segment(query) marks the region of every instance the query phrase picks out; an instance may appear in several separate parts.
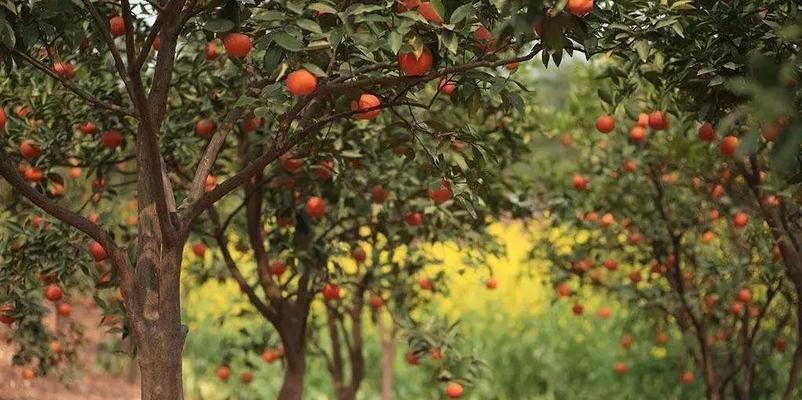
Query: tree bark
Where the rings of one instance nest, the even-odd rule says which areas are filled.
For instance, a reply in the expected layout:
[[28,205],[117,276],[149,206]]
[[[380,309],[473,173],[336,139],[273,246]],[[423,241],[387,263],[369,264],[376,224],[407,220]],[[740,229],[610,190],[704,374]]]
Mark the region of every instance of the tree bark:
[[[140,369],[141,381],[141,400],[183,400],[182,373],[182,359],[183,339],[181,343],[147,344],[141,347],[150,347],[146,353],[141,355],[138,361]],[[152,352],[157,349],[163,350],[161,354]]]
[[377,322],[382,351],[381,372],[381,400],[393,400],[393,378],[395,351],[394,328],[391,326],[388,330],[384,325],[379,318]]
[[304,378],[306,367],[306,336],[308,307],[300,307],[297,306],[286,309],[276,327],[282,340],[284,348],[285,360],[285,373],[283,383],[278,396],[276,400],[302,400],[304,389]]

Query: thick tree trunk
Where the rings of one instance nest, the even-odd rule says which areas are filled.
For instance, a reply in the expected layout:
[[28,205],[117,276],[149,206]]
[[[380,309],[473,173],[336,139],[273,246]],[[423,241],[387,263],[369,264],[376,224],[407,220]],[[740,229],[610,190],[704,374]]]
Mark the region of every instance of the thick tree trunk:
[[299,313],[292,312],[296,308],[292,308],[288,314],[281,320],[277,327],[283,343],[285,356],[285,371],[284,380],[280,391],[277,400],[302,400],[304,389],[304,378],[306,366],[306,337],[307,317],[308,311]]
[[151,350],[140,356],[139,361],[141,380],[141,396],[142,400],[183,400],[182,373],[182,348],[183,343],[174,343],[176,344],[162,346],[158,344],[156,347],[161,348],[164,352],[160,354],[153,354]]

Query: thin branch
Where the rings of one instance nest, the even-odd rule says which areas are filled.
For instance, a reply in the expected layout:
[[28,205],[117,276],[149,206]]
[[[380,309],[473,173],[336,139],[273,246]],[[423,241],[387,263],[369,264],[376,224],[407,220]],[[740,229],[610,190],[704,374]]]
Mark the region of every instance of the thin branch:
[[235,121],[237,121],[242,113],[242,108],[236,107],[229,112],[221,125],[210,140],[205,152],[198,164],[191,186],[190,192],[185,203],[190,204],[196,201],[204,192],[206,178],[215,162],[220,151],[229,133],[233,131],[235,127]]
[[60,82],[64,87],[83,99],[94,105],[116,113],[119,113],[134,117],[138,117],[134,111],[109,102],[101,100],[77,86],[52,70],[42,63],[26,54],[15,49],[13,52],[25,61],[54,79]]
[[108,29],[106,20],[101,15],[91,2],[90,0],[81,0],[92,16],[96,26],[97,31],[101,34],[108,47],[114,61],[115,67],[120,78],[124,83],[132,100],[133,100],[134,96],[131,84],[126,73],[126,69],[121,56]]

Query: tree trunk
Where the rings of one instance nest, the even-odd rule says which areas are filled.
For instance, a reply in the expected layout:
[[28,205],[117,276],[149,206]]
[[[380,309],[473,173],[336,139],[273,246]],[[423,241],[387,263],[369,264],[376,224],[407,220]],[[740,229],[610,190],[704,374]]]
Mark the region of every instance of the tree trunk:
[[181,356],[183,344],[174,343],[176,344],[160,345],[155,346],[162,349],[164,353],[158,354],[153,354],[151,350],[140,356],[139,361],[141,380],[141,400],[183,400],[182,373],[182,360]]
[[802,298],[798,297],[802,295],[802,284],[795,274],[789,274],[794,281],[795,287],[797,293],[796,314],[797,321],[796,330],[797,340],[795,349],[789,374],[789,379],[783,395],[783,400],[791,400],[794,398],[800,378],[802,375]]
[[392,400],[393,396],[393,377],[395,352],[394,329],[392,325],[388,330],[384,325],[380,319],[377,320],[377,325],[381,342],[382,353],[381,376],[381,400]]
[[308,311],[299,313],[293,312],[297,308],[291,307],[280,322],[277,327],[283,343],[285,356],[285,371],[284,380],[278,396],[276,400],[302,400],[304,389],[304,379],[306,364],[306,337],[307,315]]

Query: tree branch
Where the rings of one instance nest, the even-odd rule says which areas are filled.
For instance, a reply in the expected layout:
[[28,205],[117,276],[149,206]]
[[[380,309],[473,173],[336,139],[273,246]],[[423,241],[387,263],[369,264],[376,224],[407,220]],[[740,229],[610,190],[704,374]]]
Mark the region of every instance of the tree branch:
[[133,110],[127,109],[115,104],[101,100],[77,86],[52,70],[42,63],[26,54],[15,49],[13,52],[35,68],[43,72],[52,78],[58,81],[67,89],[71,91],[79,97],[94,105],[116,113],[119,113],[137,118],[137,114]]

